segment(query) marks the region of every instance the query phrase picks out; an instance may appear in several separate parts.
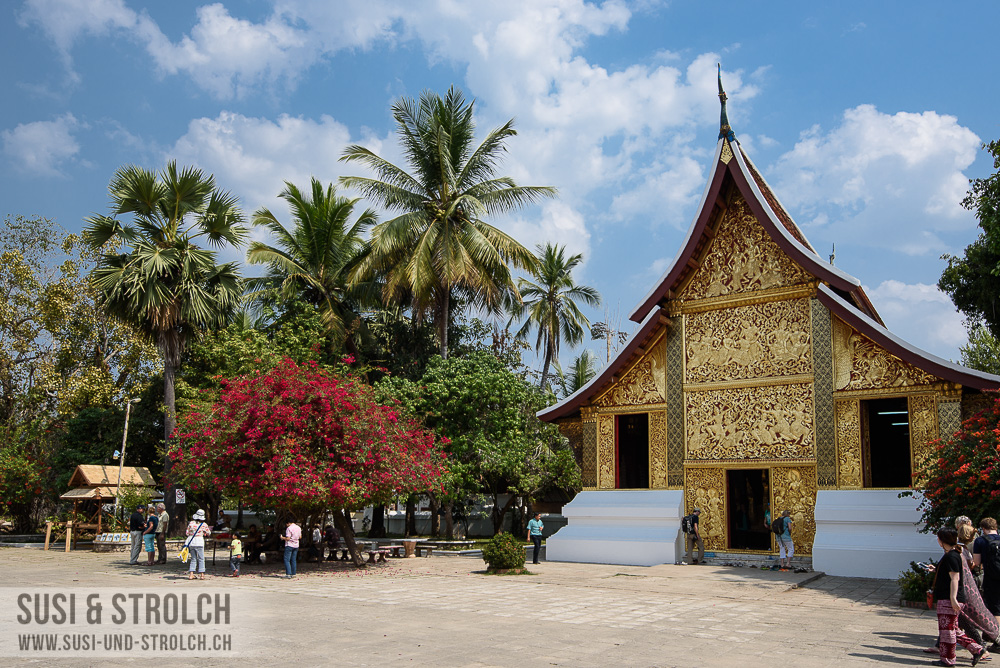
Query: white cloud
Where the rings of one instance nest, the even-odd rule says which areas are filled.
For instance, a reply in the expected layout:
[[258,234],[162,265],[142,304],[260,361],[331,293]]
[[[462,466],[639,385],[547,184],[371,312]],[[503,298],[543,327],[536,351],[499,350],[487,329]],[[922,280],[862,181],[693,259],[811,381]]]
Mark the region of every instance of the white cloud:
[[[829,220],[829,234],[867,244],[900,250],[913,256],[947,249],[941,234],[973,228],[976,221],[960,205],[969,184],[963,171],[975,161],[980,139],[954,117],[934,112],[883,114],[869,104],[845,111],[842,124],[826,134],[817,126],[805,132],[792,150],[780,157],[774,169],[776,189],[782,200],[802,220]],[[905,221],[906,233],[900,236],[900,221]]]
[[935,286],[920,283],[908,284],[894,280],[883,281],[875,290],[865,289],[890,331],[919,348],[946,358],[953,357],[957,348],[967,342],[967,335],[962,314],[957,312],[950,298]]
[[224,111],[214,119],[202,118],[191,121],[186,134],[179,139],[163,159],[172,158],[183,164],[194,164],[214,174],[220,186],[239,195],[248,213],[262,206],[270,207],[280,217],[286,210],[277,198],[286,180],[302,187],[314,176],[326,183],[334,181],[348,169],[337,160],[351,139],[347,128],[329,116],[322,116],[318,121],[284,115],[275,120],[249,117]]
[[61,176],[60,167],[79,153],[80,145],[72,134],[81,125],[72,114],[67,113],[51,121],[39,121],[17,125],[13,130],[4,130],[0,135],[2,139],[4,152],[15,169],[28,173],[45,176]]

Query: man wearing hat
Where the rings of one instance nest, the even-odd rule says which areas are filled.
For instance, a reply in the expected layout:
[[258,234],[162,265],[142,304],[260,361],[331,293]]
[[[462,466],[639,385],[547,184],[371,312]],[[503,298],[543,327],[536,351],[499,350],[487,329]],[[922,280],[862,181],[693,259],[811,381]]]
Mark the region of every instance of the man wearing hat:
[[205,567],[205,558],[204,553],[205,545],[204,538],[211,535],[211,528],[206,524],[204,511],[200,509],[194,513],[192,521],[188,525],[186,532],[188,539],[186,543],[190,553],[189,568],[189,580],[195,579],[196,570],[198,579],[204,579]]
[[[704,563],[704,543],[700,535],[699,518],[701,512],[699,508],[694,508],[692,512],[691,521],[692,528],[690,532],[685,535],[687,562],[693,564]],[[692,552],[696,542],[698,550],[698,558],[692,561]]]

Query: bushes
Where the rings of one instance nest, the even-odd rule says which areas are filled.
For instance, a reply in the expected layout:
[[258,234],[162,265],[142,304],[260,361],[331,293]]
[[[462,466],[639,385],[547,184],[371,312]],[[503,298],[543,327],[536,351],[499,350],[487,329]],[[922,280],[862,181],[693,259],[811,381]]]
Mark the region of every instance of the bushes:
[[487,565],[489,570],[512,569],[523,569],[526,559],[526,552],[523,543],[509,533],[498,533],[485,544],[482,549],[483,558]]
[[920,567],[916,563],[911,561],[910,564],[910,570],[902,573],[897,580],[900,587],[903,600],[917,602],[922,602],[926,600],[926,591],[932,588],[933,580],[933,574]]

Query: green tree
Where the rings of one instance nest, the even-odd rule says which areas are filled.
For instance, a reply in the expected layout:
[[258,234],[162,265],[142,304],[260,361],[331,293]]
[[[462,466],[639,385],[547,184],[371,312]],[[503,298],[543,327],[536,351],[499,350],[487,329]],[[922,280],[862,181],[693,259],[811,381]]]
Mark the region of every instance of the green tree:
[[581,354],[574,358],[569,367],[565,370],[557,364],[557,369],[562,397],[566,398],[585,386],[598,373],[599,363],[595,354],[589,350],[584,350]]
[[[568,444],[555,426],[541,422],[534,413],[547,405],[546,397],[522,377],[506,368],[503,362],[489,352],[479,351],[460,357],[432,359],[423,377],[415,382],[399,378],[386,378],[375,387],[382,397],[396,399],[431,430],[450,441],[444,445],[450,470],[442,481],[447,493],[442,499],[450,535],[450,509],[455,500],[470,494],[486,494],[494,503],[493,523],[495,531],[499,531],[506,513],[520,500],[541,496],[553,488],[579,488],[580,472]],[[508,493],[510,497],[502,504],[500,498]]]
[[369,249],[354,275],[367,281],[379,276],[384,278],[383,296],[386,302],[409,303],[418,314],[432,312],[437,328],[441,357],[449,356],[448,333],[454,298],[462,294],[472,305],[496,312],[511,292],[517,293],[509,266],[530,270],[536,262],[530,252],[510,236],[482,220],[487,216],[504,214],[557,193],[554,188],[518,186],[512,178],[496,175],[506,140],[515,135],[512,119],[488,134],[481,144],[475,146],[474,102],[467,102],[461,92],[452,86],[444,98],[427,90],[418,101],[404,97],[391,107],[398,134],[410,172],[387,161],[363,146],[353,145],[346,149],[341,160],[359,163],[373,171],[376,178],[342,177],[341,184],[360,190],[363,195],[398,215],[373,227]]
[[538,261],[532,272],[532,280],[522,278],[517,282],[523,302],[512,305],[512,320],[526,319],[516,334],[519,339],[526,339],[532,330],[536,330],[536,351],[543,351],[543,365],[539,387],[546,390],[550,365],[553,361],[557,361],[562,341],[575,346],[584,340],[585,334],[589,329],[589,321],[579,308],[577,301],[596,308],[601,302],[600,294],[593,287],[576,285],[571,272],[582,262],[582,254],[566,257],[564,247],[548,243],[537,247]]
[[259,209],[252,218],[253,225],[265,228],[275,239],[275,246],[256,241],[251,243],[246,257],[251,264],[266,264],[267,276],[248,281],[259,301],[277,298],[283,301],[299,298],[319,309],[324,323],[338,345],[345,343],[352,352],[357,352],[350,333],[359,324],[358,306],[371,301],[374,291],[369,283],[353,284],[348,281],[349,273],[364,245],[364,233],[377,220],[374,211],[367,209],[352,224],[350,220],[357,200],[338,196],[332,183],[324,189],[320,181],[313,177],[308,195],[288,181],[280,196],[291,208],[294,225],[290,231],[266,208]]
[[977,239],[965,249],[963,256],[954,256],[946,254],[942,256],[948,263],[938,283],[939,288],[950,296],[958,310],[964,313],[973,324],[985,324],[994,338],[1000,338],[1000,140],[982,146],[992,155],[994,169],[998,171],[986,178],[970,180],[970,190],[962,203],[965,208],[976,213],[981,233]]
[[961,362],[964,366],[989,373],[1000,375],[1000,341],[984,326],[980,325],[970,328],[968,344],[959,348]]
[[[103,250],[98,265],[91,273],[91,279],[99,292],[106,311],[144,334],[156,345],[164,366],[164,437],[168,447],[176,424],[175,379],[187,339],[224,324],[239,304],[243,290],[235,263],[217,263],[216,252],[196,246],[199,238],[216,248],[239,247],[247,233],[235,197],[217,188],[214,178],[191,166],[179,170],[172,160],[159,174],[133,165],[118,169],[110,182],[111,214],[88,217],[83,239],[94,249]],[[165,501],[172,518],[177,520],[172,486],[165,488]],[[164,475],[169,475],[170,459],[164,461]],[[130,216],[132,220],[124,222],[118,218]]]

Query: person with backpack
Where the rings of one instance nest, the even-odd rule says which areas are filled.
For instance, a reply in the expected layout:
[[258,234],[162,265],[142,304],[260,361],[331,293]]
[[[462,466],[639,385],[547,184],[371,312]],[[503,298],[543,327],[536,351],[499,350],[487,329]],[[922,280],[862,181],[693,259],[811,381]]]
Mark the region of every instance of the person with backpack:
[[[701,512],[699,508],[695,508],[690,515],[686,516],[682,519],[682,530],[685,535],[686,551],[687,562],[693,564],[704,563],[704,544],[699,529],[699,516]],[[697,544],[698,552],[698,559],[692,560],[692,552],[695,544]]]
[[772,524],[772,530],[777,536],[777,540],[779,547],[779,557],[782,570],[788,570],[792,568],[791,560],[794,554],[794,543],[791,536],[793,522],[790,516],[790,511],[786,509],[782,512],[782,516],[776,519]]
[[983,601],[990,613],[994,615],[1000,622],[1000,538],[996,519],[990,517],[982,518],[980,525],[981,535],[975,541],[973,545],[973,563],[977,566],[982,566],[983,570],[982,595]]

